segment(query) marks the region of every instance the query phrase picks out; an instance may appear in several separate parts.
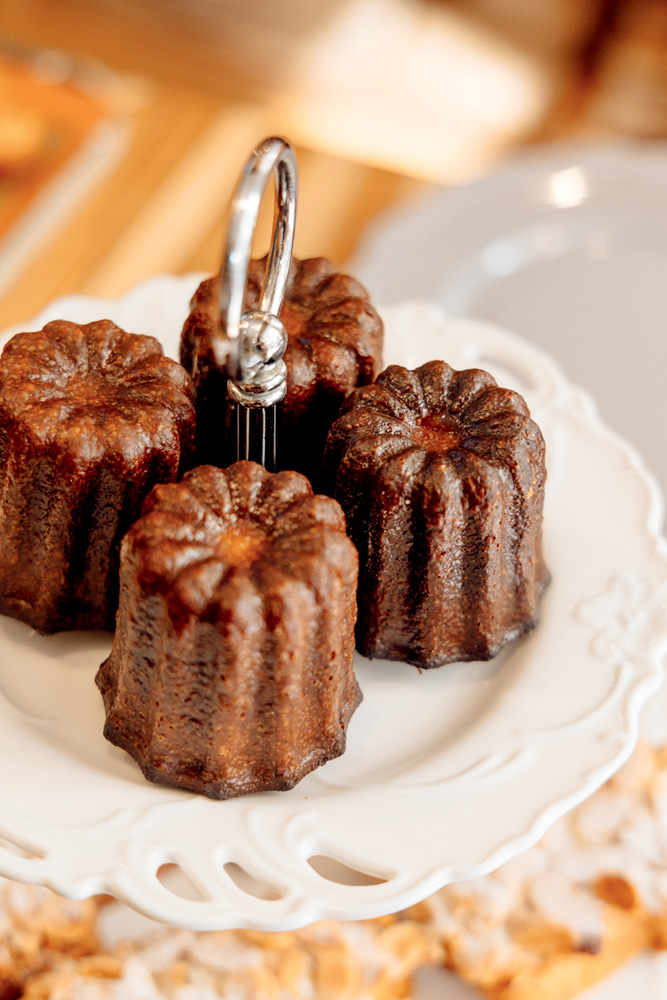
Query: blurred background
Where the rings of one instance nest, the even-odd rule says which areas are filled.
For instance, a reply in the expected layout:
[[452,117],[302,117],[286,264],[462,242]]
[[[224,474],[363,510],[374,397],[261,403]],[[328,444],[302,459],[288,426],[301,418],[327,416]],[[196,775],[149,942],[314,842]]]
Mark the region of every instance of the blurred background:
[[[429,199],[474,179],[517,154],[574,143],[581,147],[641,141],[652,148],[667,137],[667,0],[2,0],[0,7],[0,329],[29,321],[53,298],[72,293],[114,298],[156,273],[210,272],[219,268],[228,203],[240,171],[253,146],[266,135],[283,134],[297,146],[300,195],[295,252],[300,257],[325,255],[341,266],[353,260],[368,232],[387,213],[430,205]],[[664,218],[655,214],[656,237],[642,222],[653,211],[648,193],[636,247],[604,270],[606,284],[587,285],[586,311],[573,307],[564,323],[556,307],[567,300],[571,271],[554,287],[551,269],[532,299],[507,280],[508,312],[494,302],[483,318],[509,318],[512,328],[541,339],[576,379],[595,390],[605,418],[644,449],[650,427],[656,447],[647,449],[667,488],[663,425],[667,417],[663,372],[667,283]],[[579,174],[565,170],[554,175],[560,186],[551,197],[556,208],[579,205],[587,191]],[[625,280],[629,259],[639,280],[626,308],[597,311]],[[602,261],[608,246],[598,237],[579,253],[563,252],[576,277],[581,260]],[[653,297],[656,303],[639,342],[635,326],[637,308]],[[493,258],[494,274],[511,277],[505,263]],[[619,394],[617,362],[622,351],[623,392]],[[611,341],[609,312],[619,314]],[[544,323],[534,327],[535,309]]]
[[390,206],[409,204],[435,187],[467,181],[518,149],[564,139],[614,137],[658,138],[667,134],[667,6],[663,0],[282,0],[4,0],[0,6],[0,328],[29,318],[54,296],[72,292],[114,297],[152,273],[217,269],[229,196],[246,156],[259,138],[275,132],[288,136],[298,148],[301,186],[296,252],[299,256],[326,255],[341,265],[351,257],[367,224]]

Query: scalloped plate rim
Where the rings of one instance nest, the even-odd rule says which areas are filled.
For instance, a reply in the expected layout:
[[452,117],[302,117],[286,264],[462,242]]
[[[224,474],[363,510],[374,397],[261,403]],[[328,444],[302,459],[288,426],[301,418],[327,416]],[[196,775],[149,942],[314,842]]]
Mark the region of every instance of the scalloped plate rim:
[[[394,879],[374,887],[335,887],[333,891],[319,895],[307,884],[302,896],[289,897],[292,905],[271,914],[271,905],[252,905],[242,917],[240,908],[231,923],[216,905],[196,911],[198,905],[182,901],[162,907],[162,893],[144,893],[127,879],[129,868],[99,873],[83,873],[79,879],[65,878],[43,865],[0,851],[0,873],[25,881],[43,882],[62,894],[80,896],[106,888],[145,913],[159,919],[201,929],[242,924],[276,931],[326,917],[347,919],[375,916],[410,904],[449,881],[481,875],[535,842],[555,819],[588,795],[626,759],[638,738],[639,709],[659,685],[663,675],[655,654],[652,663],[646,662],[623,696],[624,729],[618,747],[603,765],[581,770],[568,793],[539,805],[531,823],[508,842],[498,843],[473,863],[456,867],[444,861],[416,875],[414,871],[398,872]],[[649,500],[642,530],[653,540],[655,560],[667,580],[664,540],[658,529],[661,516],[661,494],[636,450],[603,424],[588,393],[571,386],[563,374],[544,352],[534,349],[514,335],[477,320],[447,321],[433,307],[412,303],[386,311],[390,318],[401,310],[423,310],[422,321],[430,314],[433,324],[458,325],[469,333],[477,329],[523,351],[533,363],[546,365],[567,401],[577,400],[581,419],[629,461]],[[47,306],[33,322],[42,325],[44,316],[53,316],[53,309],[108,306],[111,311],[132,307],[168,287],[184,299],[186,290],[192,291],[200,275],[180,277],[162,276],[143,282],[119,300],[102,300],[81,296],[68,296]],[[5,811],[0,806],[0,832]],[[246,801],[253,807],[258,797]],[[149,798],[153,787],[146,784]],[[0,717],[5,709],[0,703]]]

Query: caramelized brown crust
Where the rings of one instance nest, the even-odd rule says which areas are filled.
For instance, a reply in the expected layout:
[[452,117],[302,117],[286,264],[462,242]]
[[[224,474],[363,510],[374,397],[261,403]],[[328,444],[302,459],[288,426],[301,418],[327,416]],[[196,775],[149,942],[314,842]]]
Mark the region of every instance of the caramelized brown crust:
[[[318,486],[327,431],[338,413],[343,400],[355,387],[371,383],[381,363],[383,332],[382,320],[370,303],[366,291],[355,279],[337,272],[330,262],[321,257],[292,262],[281,318],[288,332],[288,345],[284,356],[287,367],[287,395],[279,409],[279,466],[303,472]],[[212,338],[217,327],[219,306],[219,279],[213,276],[200,285],[191,302],[191,311],[183,330],[181,342],[181,362],[192,376],[195,384],[197,416],[197,461],[225,465],[235,457],[221,450],[225,418],[226,381],[216,367],[212,347]],[[246,310],[258,307],[266,260],[250,262],[246,299]]]
[[394,365],[381,374],[374,385],[358,389],[349,397],[329,434],[326,459],[352,538],[360,553],[357,646],[367,656],[402,660],[427,668],[454,661],[492,658],[505,644],[537,624],[537,602],[548,578],[542,557],[541,532],[545,474],[543,437],[519,394],[499,387],[490,374],[479,370],[455,371],[442,361],[433,361],[412,372]]
[[271,474],[252,462],[240,462],[225,470],[203,465],[187,474],[179,484],[155,487],[146,502],[144,513],[124,538],[121,561],[121,600],[114,646],[97,677],[107,712],[105,736],[135,758],[148,779],[221,798],[267,789],[289,789],[313,768],[344,752],[346,724],[362,697],[352,670],[358,556],[346,535],[342,510],[332,498],[314,495],[305,477],[293,472]]
[[18,334],[6,344],[0,363],[0,613],[15,616],[42,632],[84,628],[113,628],[118,596],[118,562],[121,537],[139,513],[144,499],[155,483],[177,479],[180,464],[191,457],[194,433],[191,379],[179,364],[163,356],[161,345],[154,338],[125,333],[107,319],[83,326],[64,321],[51,321],[42,331]]

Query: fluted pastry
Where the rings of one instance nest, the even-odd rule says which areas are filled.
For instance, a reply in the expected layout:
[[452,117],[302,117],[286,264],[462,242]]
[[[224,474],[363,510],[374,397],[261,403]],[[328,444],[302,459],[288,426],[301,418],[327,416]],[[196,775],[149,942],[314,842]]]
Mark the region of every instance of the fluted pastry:
[[118,564],[121,538],[139,513],[144,499],[155,483],[175,480],[192,453],[194,428],[191,381],[181,366],[165,356],[156,338],[126,333],[106,319],[81,326],[56,319],[37,332],[18,333],[5,346],[0,363],[0,613],[16,617],[44,633],[68,629],[113,629],[118,597]]
[[412,372],[399,366],[389,366],[372,385],[353,391],[329,433],[326,458],[334,493],[346,515],[348,531],[360,554],[357,645],[365,656],[407,661],[421,667],[433,667],[453,661],[489,659],[507,643],[533,628],[538,619],[538,601],[548,577],[542,556],[541,530],[545,475],[544,440],[521,395],[498,386],[491,374],[475,369],[457,372],[443,361],[432,361]]
[[112,652],[97,674],[107,713],[105,736],[134,756],[147,778],[219,798],[268,789],[288,789],[319,765],[344,752],[347,722],[362,697],[352,669],[358,555],[346,535],[340,506],[330,497],[314,496],[306,478],[295,472],[269,473],[253,462],[239,462],[225,470],[202,465],[186,475],[180,483],[156,487],[147,500],[142,517],[133,525],[122,544],[120,608]]

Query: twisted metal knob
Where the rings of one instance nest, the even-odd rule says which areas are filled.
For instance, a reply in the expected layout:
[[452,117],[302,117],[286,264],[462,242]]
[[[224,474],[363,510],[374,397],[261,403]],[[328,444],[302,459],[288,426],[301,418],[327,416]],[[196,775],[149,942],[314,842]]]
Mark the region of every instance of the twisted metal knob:
[[[286,389],[286,371],[282,358],[287,342],[287,334],[278,317],[284,297],[291,260],[295,226],[297,195],[297,171],[294,151],[287,141],[276,136],[263,141],[253,152],[242,174],[233,198],[220,286],[221,326],[220,335],[214,342],[216,361],[227,372],[229,396],[242,406],[271,406],[283,399]],[[252,243],[262,195],[272,173],[275,178],[276,194],[273,237],[258,309],[247,314],[242,313]]]
[[237,378],[228,382],[228,393],[236,403],[252,407],[273,405],[283,400],[286,390],[286,365],[282,359],[287,343],[287,333],[283,324],[276,316],[256,311],[244,315],[241,319],[239,331],[239,357]]

